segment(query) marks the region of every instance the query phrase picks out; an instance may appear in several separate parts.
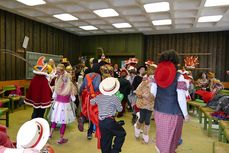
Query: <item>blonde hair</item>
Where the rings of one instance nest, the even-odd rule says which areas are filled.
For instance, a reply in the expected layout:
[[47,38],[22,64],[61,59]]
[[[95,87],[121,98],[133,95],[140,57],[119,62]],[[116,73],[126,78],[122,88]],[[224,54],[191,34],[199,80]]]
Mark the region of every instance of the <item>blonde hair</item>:
[[156,68],[153,66],[148,66],[147,69],[147,73],[148,77],[149,75],[153,75],[155,71]]
[[65,96],[68,95],[76,95],[77,90],[76,89],[75,85],[72,83],[71,79],[71,75],[67,73],[63,73],[65,74],[59,76],[56,80],[55,83],[55,87],[54,89],[57,94]]

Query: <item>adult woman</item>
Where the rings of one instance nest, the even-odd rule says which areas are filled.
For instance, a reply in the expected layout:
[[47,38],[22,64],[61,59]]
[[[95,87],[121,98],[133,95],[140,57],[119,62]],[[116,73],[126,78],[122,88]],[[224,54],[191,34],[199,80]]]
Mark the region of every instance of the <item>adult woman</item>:
[[207,74],[205,72],[201,72],[203,73],[200,73],[199,77],[195,83],[196,87],[202,89],[203,90],[207,90],[205,89],[209,88],[209,82],[210,84],[208,77],[207,79]]
[[177,54],[174,50],[170,50],[162,53],[160,57],[158,66],[155,71],[155,75],[151,87],[151,93],[155,96],[154,115],[156,126],[156,148],[158,152],[163,153],[174,153],[178,145],[178,141],[180,140],[183,123],[183,119],[188,120],[189,116],[187,110],[186,98],[185,94],[187,90],[187,85],[184,78],[177,70],[177,66],[179,63],[179,58]]

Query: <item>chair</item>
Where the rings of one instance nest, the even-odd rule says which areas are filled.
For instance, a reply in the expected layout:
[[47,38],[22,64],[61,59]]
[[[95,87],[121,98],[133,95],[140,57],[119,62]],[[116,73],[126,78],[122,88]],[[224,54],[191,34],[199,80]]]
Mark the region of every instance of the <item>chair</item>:
[[[22,97],[24,100],[24,96],[16,96],[18,95],[14,96],[7,96],[9,95],[6,96],[5,94],[6,92],[15,91],[16,89],[17,88],[13,85],[9,85],[11,86],[7,86],[3,87],[3,91],[4,91],[3,95],[4,99],[5,97],[9,98],[10,100],[10,109],[13,114],[15,102],[20,100]],[[26,109],[26,105],[24,105],[24,109]]]
[[2,119],[1,117],[0,120],[4,120],[7,122],[5,123],[8,128],[9,126],[9,109],[4,107],[0,107],[0,117],[3,115],[5,115],[5,118]]

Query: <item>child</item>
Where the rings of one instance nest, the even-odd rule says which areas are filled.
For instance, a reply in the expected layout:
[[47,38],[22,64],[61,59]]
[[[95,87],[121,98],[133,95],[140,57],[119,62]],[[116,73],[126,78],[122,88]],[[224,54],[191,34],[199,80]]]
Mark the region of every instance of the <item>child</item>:
[[60,138],[58,142],[58,144],[62,144],[67,142],[69,140],[64,138],[64,134],[66,127],[66,125],[74,121],[75,119],[75,111],[73,105],[73,101],[75,101],[76,89],[71,80],[71,76],[65,71],[65,68],[63,64],[58,64],[57,69],[57,75],[58,75],[56,80],[55,85],[53,96],[54,102],[50,110],[50,114],[49,114],[51,122],[52,122],[51,126],[51,130],[50,137],[51,139],[54,129],[55,129],[57,124],[62,124],[60,130]]
[[150,124],[151,116],[153,111],[154,103],[154,97],[150,92],[151,83],[153,76],[153,72],[154,74],[155,67],[148,66],[147,70],[147,74],[145,75],[144,76],[142,81],[138,87],[135,91],[137,98],[136,106],[140,109],[140,117],[138,121],[136,122],[135,127],[135,137],[138,138],[140,137],[140,132],[141,128],[143,125],[144,123],[143,136],[143,140],[145,144],[149,143],[149,137],[148,133],[150,128]]
[[[93,99],[91,99],[91,104],[93,105],[97,103],[99,112],[98,116],[99,120],[99,127],[101,134],[101,147],[102,153],[117,153],[121,152],[121,149],[123,144],[125,140],[126,133],[124,129],[119,122],[116,122],[114,117],[116,113],[116,111],[121,112],[123,108],[119,99],[115,94],[119,89],[120,85],[119,81],[115,78],[111,77],[108,77],[101,82],[99,86],[99,89],[102,94],[99,95]],[[112,145],[113,137],[115,137],[114,141],[114,145]]]
[[20,128],[17,134],[17,142],[15,142],[11,141],[7,133],[7,128],[1,125],[0,126],[0,153],[43,153],[43,151],[47,149],[47,145],[46,144],[48,140],[49,132],[49,125],[47,121],[45,119],[41,118],[38,118],[31,120],[24,123]]
[[42,56],[38,59],[36,66],[35,64],[33,72],[35,74],[32,80],[31,80],[29,88],[24,101],[26,103],[24,104],[32,105],[34,109],[31,117],[32,119],[40,117],[41,119],[42,117],[43,119],[46,108],[49,108],[51,105],[52,92],[47,78],[48,78],[47,69],[47,64],[44,63],[46,57]]

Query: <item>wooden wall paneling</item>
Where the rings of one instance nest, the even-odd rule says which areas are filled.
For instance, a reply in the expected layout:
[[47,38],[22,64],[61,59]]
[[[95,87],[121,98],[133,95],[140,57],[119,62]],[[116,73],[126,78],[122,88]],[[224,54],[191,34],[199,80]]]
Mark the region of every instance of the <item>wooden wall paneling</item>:
[[[72,61],[79,56],[80,52],[78,52],[78,42],[74,41],[79,41],[78,36],[69,33],[52,27],[14,14],[0,9],[0,48],[2,49],[6,48],[15,52],[17,50],[22,47],[22,43],[25,35],[29,37],[29,43],[27,49],[29,51],[45,53],[64,55],[72,60]],[[1,63],[0,72],[0,80],[25,79],[25,63],[22,61],[10,55],[0,54],[0,65]],[[25,58],[25,53],[20,53],[16,52],[19,54]]]
[[65,34],[61,31],[59,34],[59,43],[58,44],[59,48],[59,52],[57,52],[61,55],[64,55],[63,51],[64,53],[64,35],[62,34]]
[[40,40],[41,38],[40,43],[40,47],[41,45],[40,49],[42,52],[47,53],[48,52],[47,49],[47,26],[43,25],[41,25],[40,28]]
[[64,33],[64,42],[63,40],[64,44],[63,43],[64,48],[63,53],[64,57],[67,57],[69,49],[69,39],[68,34]]
[[[225,79],[225,75],[223,74],[228,66],[229,65],[225,57],[226,56],[228,56],[228,42],[228,31],[225,31],[221,32],[211,32],[195,33],[191,33],[164,35],[158,35],[146,36],[146,47],[145,51],[148,59],[150,55],[156,56],[155,55],[165,50],[173,48],[179,52],[190,53],[210,53],[213,55],[202,56],[204,55],[198,55],[200,64],[198,67],[205,68],[212,68],[212,70],[216,72],[216,76],[224,81]],[[194,75],[195,75],[204,70],[194,70]],[[181,56],[181,63],[183,63],[183,58],[186,56]]]
[[[16,16],[16,33],[15,31],[16,37],[16,52],[18,49],[22,49],[22,45],[24,40],[25,32],[25,26],[23,18],[19,16]],[[24,66],[25,68],[25,62],[23,60],[16,58],[16,71],[17,79],[24,79],[25,75]],[[25,53],[20,53],[18,52],[16,53],[23,57],[25,56]]]
[[34,52],[38,52],[45,53],[45,51],[41,50],[40,43],[41,45],[40,40],[40,24],[37,24],[39,23],[34,21],[33,24],[33,32],[32,30],[33,34],[33,48],[32,48]]
[[55,39],[55,44],[56,54],[60,55],[58,54],[61,54],[59,52],[60,48],[59,50],[59,44],[60,34],[58,33],[61,33],[57,30],[56,36]]
[[25,19],[25,36],[28,36],[29,38],[29,42],[26,50],[31,51],[33,51],[33,21],[25,18],[24,21]]
[[135,53],[136,57],[139,58],[140,61],[138,61],[142,64],[144,59],[143,56],[143,35],[139,34],[130,34],[129,36],[128,34],[126,41],[127,39],[126,46],[125,44],[126,48],[125,50],[130,53],[133,52],[131,53]]
[[[225,44],[226,42],[225,51],[226,52],[225,55],[226,55],[225,58],[225,65],[224,66],[226,70],[229,70],[229,32],[224,35],[226,35],[225,38],[226,36]],[[225,75],[225,81],[229,82],[229,75]]]
[[53,49],[53,37],[52,33],[53,35],[52,28],[50,27],[47,28],[47,34],[46,32],[47,36],[46,34],[47,38],[47,52],[46,53],[50,54],[54,52]]
[[[5,17],[6,23],[6,30],[5,28],[6,32],[6,49],[11,50],[9,51],[15,52],[15,39],[14,41],[15,37],[13,36],[13,32],[15,32],[15,16],[13,14],[7,13],[6,14],[7,17]],[[15,57],[12,56],[8,54],[6,54],[6,79],[14,79],[15,75]],[[11,73],[13,72],[14,74]]]
[[56,55],[58,53],[57,48],[58,50],[58,32],[60,32],[56,29],[53,29],[53,50],[55,53]]
[[[0,15],[0,49],[5,49],[5,12],[2,12],[1,10]],[[0,73],[1,71],[0,76],[0,80],[5,80],[6,78],[5,74],[6,70],[6,54],[4,54],[0,53]]]
[[[218,58],[217,55],[218,52],[216,48],[217,42],[216,40],[218,39],[216,33],[207,33],[209,34],[208,39],[209,43],[208,50],[209,51],[211,52],[213,57],[212,59],[212,63],[211,68],[212,66],[212,71],[218,73],[216,72],[216,68],[217,62],[220,62],[216,59]],[[204,64],[206,64],[205,62]],[[217,75],[219,74],[215,74]]]
[[98,46],[103,48],[105,52],[110,53],[111,51],[111,49],[108,42],[109,42],[109,37],[105,35],[104,35],[100,36],[100,37],[98,41]]
[[67,55],[69,58],[70,63],[71,62],[72,65],[73,63],[74,58],[73,55],[73,44],[71,44],[75,42],[74,41],[73,39],[75,38],[71,35],[69,35],[69,39],[70,38],[68,43],[69,45],[68,51],[67,54],[69,55]]
[[[227,36],[225,34],[221,32],[220,34],[221,36],[219,40],[218,39],[219,43],[217,47],[218,48],[219,48],[224,52],[221,54],[226,56],[221,56],[222,58],[221,57],[222,62],[222,66],[221,64],[222,69],[221,76],[223,79],[224,80],[226,80],[226,58],[225,57],[227,56],[226,41],[227,40],[222,40],[224,39],[222,38]],[[229,68],[229,65],[228,66]]]

